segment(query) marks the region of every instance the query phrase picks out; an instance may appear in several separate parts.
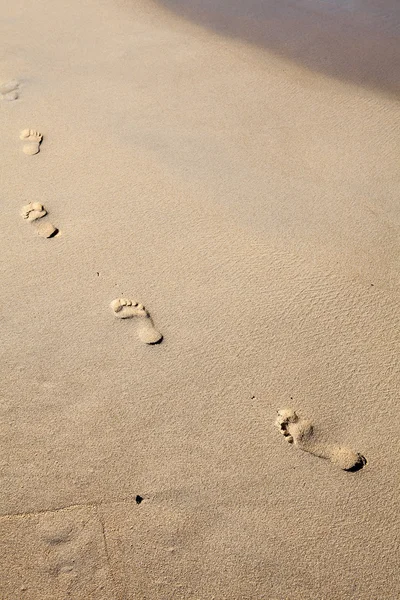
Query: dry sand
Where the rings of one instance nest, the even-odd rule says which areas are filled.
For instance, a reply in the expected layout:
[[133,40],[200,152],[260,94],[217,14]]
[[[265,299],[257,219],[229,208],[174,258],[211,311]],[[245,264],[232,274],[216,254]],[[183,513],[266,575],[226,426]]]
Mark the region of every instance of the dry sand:
[[[2,0],[0,84],[2,214],[1,249],[1,326],[2,330],[0,580],[0,600],[348,600],[394,600],[399,597],[398,510],[399,275],[400,237],[399,105],[393,93],[398,82],[394,58],[400,16],[392,3],[330,2],[284,2],[268,26],[282,25],[279,43],[251,43],[254,16],[213,28],[209,2],[194,2],[195,10],[181,15],[182,4],[145,1]],[[366,456],[367,465],[353,474],[315,455],[296,429],[291,447],[275,427],[276,411],[290,407],[308,420],[317,437],[320,456],[332,457],[326,448],[340,448]],[[352,32],[374,32],[374,48],[382,48],[381,62],[352,61]],[[293,31],[293,6],[308,15],[296,36],[285,39],[285,14]],[[157,346],[142,343],[144,322],[165,336]],[[108,305],[120,297],[134,302],[111,305],[134,313],[131,319],[114,317]],[[331,22],[333,27],[325,70],[320,51]],[[308,47],[307,23],[318,27]],[[369,45],[363,44],[354,56],[363,57]]]

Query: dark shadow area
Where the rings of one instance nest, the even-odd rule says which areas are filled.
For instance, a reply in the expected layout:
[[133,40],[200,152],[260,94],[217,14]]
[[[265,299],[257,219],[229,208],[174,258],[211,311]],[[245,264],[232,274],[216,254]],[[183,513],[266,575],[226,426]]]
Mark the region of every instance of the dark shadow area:
[[400,90],[400,0],[157,0],[165,7],[182,16],[225,35],[239,38],[270,50],[281,56],[294,61],[313,71],[321,72],[333,77],[364,86],[376,87],[397,94]]
[[164,338],[163,337],[162,335],[161,337],[154,342],[145,342],[149,345],[153,345],[152,346],[161,344]]
[[367,461],[365,457],[361,455],[359,455],[359,458],[357,462],[353,466],[348,469],[344,469],[345,471],[350,472],[356,472],[363,468],[367,463]]
[[47,237],[49,238],[53,238],[57,236],[59,232],[59,229],[55,228],[55,230]]

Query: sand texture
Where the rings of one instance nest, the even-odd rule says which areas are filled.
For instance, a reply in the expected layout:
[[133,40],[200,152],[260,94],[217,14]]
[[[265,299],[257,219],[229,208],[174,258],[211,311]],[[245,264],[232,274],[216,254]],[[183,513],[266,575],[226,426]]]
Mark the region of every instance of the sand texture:
[[395,600],[399,599],[399,473],[400,209],[399,9],[396,2],[249,1],[171,0],[1,1],[0,134],[2,201],[0,314],[2,338],[0,424],[0,600]]

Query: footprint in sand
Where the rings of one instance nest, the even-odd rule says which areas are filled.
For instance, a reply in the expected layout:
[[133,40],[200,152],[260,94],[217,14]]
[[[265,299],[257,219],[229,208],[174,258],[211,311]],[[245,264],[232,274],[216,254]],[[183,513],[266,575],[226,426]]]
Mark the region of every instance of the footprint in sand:
[[29,129],[26,129],[20,132],[20,139],[26,142],[23,147],[22,150],[25,154],[30,155],[34,155],[40,152],[40,145],[43,139],[43,135],[37,131]]
[[141,341],[147,344],[156,344],[161,342],[163,338],[162,334],[157,331],[151,318],[149,313],[142,304],[123,298],[118,298],[111,302],[110,307],[115,317],[122,319],[137,318],[138,326],[138,336]]
[[47,214],[47,211],[41,203],[37,202],[33,202],[26,205],[22,207],[21,212],[22,217],[30,222],[34,221],[43,217]]
[[329,460],[334,464],[346,471],[354,472],[359,470],[364,467],[367,461],[362,455],[349,448],[331,444],[322,443],[317,440],[315,435],[313,426],[311,422],[298,416],[294,410],[289,408],[278,411],[278,416],[275,423],[289,443],[292,443],[301,449],[314,455]]
[[11,81],[7,82],[0,85],[0,92],[2,100],[11,101],[18,99],[19,95],[19,83],[16,79]]
[[[22,207],[20,215],[29,222],[33,222],[38,220],[42,218],[47,215],[47,211],[41,203],[37,202],[34,202]],[[48,221],[38,223],[36,229],[39,236],[47,238],[55,237],[59,230]]]

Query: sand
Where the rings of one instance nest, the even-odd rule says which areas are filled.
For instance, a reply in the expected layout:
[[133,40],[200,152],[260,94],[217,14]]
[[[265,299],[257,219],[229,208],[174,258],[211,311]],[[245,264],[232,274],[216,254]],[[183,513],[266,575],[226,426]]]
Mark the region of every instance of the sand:
[[[283,2],[262,20],[253,2],[246,13],[236,4],[193,1],[189,10],[182,3],[133,0],[2,2],[2,52],[0,65],[1,173],[2,190],[1,277],[2,376],[1,391],[0,600],[226,600],[396,600],[399,596],[398,451],[400,212],[398,65],[395,61],[400,15],[394,2]],[[366,465],[352,473],[343,457],[365,456]],[[369,60],[367,34],[382,55]],[[284,414],[281,432],[275,425],[278,410],[296,411]],[[296,17],[304,14],[295,37]]]

